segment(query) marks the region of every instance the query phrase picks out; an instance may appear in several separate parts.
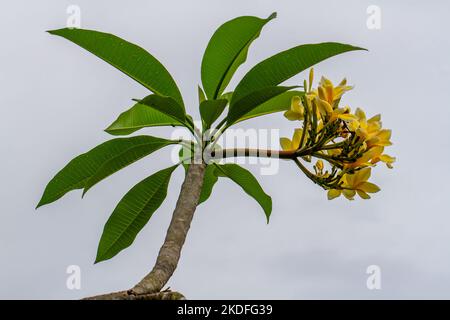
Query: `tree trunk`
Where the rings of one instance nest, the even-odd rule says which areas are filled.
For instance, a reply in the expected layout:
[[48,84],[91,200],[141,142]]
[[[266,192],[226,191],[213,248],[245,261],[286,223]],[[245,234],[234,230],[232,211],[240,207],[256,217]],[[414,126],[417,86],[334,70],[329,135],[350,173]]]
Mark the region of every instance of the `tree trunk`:
[[127,291],[123,291],[86,298],[91,300],[106,299],[133,300],[136,299],[152,299],[185,298],[177,292],[160,291],[168,281],[176,269],[185,240],[196,208],[199,200],[202,188],[205,169],[206,165],[202,163],[198,164],[194,163],[189,166],[177,202],[166,236],[164,243],[159,252],[155,265],[150,273],[145,276],[142,280],[131,289]]

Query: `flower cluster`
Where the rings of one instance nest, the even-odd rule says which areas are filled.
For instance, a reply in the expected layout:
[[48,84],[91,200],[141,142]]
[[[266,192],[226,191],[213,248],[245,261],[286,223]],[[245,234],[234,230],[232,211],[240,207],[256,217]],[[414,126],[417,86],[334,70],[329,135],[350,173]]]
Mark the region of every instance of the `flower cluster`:
[[[301,170],[313,181],[328,191],[328,198],[333,199],[342,195],[352,201],[357,193],[362,199],[370,199],[369,193],[379,192],[379,187],[372,183],[367,181],[371,174],[371,168],[381,161],[391,168],[395,158],[384,153],[384,148],[391,145],[391,130],[382,128],[381,115],[376,115],[368,119],[362,109],[358,108],[353,112],[349,106],[341,106],[340,102],[344,93],[352,89],[347,83],[345,79],[336,86],[328,79],[322,77],[317,89],[312,89],[313,79],[313,69],[311,69],[308,83],[304,83],[305,95],[293,97],[290,109],[283,114],[288,120],[300,122],[302,127],[295,129],[292,139],[281,138],[280,143],[283,150],[295,152],[294,160]],[[302,161],[313,162],[313,159],[317,159],[311,170],[304,165]]]

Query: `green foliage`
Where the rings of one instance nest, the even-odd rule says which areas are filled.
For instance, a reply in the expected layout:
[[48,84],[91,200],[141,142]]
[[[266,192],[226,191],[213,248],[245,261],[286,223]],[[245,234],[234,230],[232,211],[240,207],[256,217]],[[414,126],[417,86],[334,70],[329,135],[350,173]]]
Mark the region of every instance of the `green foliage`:
[[146,127],[163,126],[184,126],[184,124],[160,111],[143,104],[137,103],[128,110],[120,114],[118,118],[107,128],[105,130],[108,134],[119,136],[124,135],[128,135],[138,130]]
[[259,35],[265,24],[277,16],[274,13],[266,19],[261,19],[256,17],[248,16],[239,17],[225,23],[217,29],[209,42],[204,54],[201,67],[201,74],[203,86],[208,99],[216,99],[220,96],[227,86],[238,67],[246,61],[249,48],[252,43]]
[[206,100],[200,103],[200,112],[203,122],[205,126],[205,129],[209,129],[214,122],[218,119],[223,112],[228,102],[228,100],[224,99],[221,99],[217,100]]
[[[258,38],[263,27],[277,15],[273,14],[266,19],[248,16],[235,18],[220,26],[209,41],[202,60],[201,71],[202,88],[198,87],[199,109],[204,129],[196,128],[192,117],[186,112],[181,94],[173,78],[162,64],[147,51],[114,35],[91,30],[75,29],[61,29],[48,32],[67,39],[94,54],[150,90],[151,94],[142,99],[134,99],[137,103],[118,117],[105,131],[115,136],[128,135],[142,128],[158,126],[186,126],[194,136],[194,141],[174,141],[148,136],[137,136],[129,138],[118,138],[108,141],[77,157],[70,162],[49,182],[37,207],[53,202],[72,190],[84,189],[83,194],[100,181],[119,170],[167,145],[181,143],[185,156],[195,149],[213,149],[212,141],[202,141],[202,134],[218,120],[216,141],[229,126],[248,119],[289,109],[292,97],[304,95],[303,91],[293,90],[299,86],[280,86],[283,82],[319,62],[345,52],[364,49],[344,44],[326,43],[301,45],[277,54],[257,64],[243,77],[234,90],[224,93],[237,69],[246,61],[250,45]],[[106,224],[99,244],[96,262],[109,259],[130,245],[140,231],[165,199],[170,178],[177,165],[156,173],[137,184],[120,201]],[[262,206],[268,222],[272,209],[272,200],[263,190],[254,176],[247,170],[234,164],[207,163],[199,204],[205,202],[210,196],[219,177],[226,177],[235,182]],[[189,167],[189,163],[182,163],[186,171]],[[227,107],[228,111],[225,117],[221,117]]]
[[272,209],[272,200],[270,196],[265,193],[255,177],[247,170],[238,165],[234,164],[225,164],[223,165],[216,165],[216,173],[218,176],[227,177],[239,185],[245,192],[256,200],[264,210],[268,224]]
[[274,86],[254,91],[247,95],[242,98],[233,104],[234,96],[230,105],[229,110],[227,117],[227,125],[230,126],[236,122],[242,117],[256,108],[259,107],[266,102],[284,93],[289,90],[296,88],[295,86],[290,87]]
[[261,104],[250,111],[246,113],[238,119],[235,123],[237,123],[249,119],[256,117],[273,113],[285,111],[289,109],[291,104],[291,101],[294,96],[301,96],[305,93],[301,91],[292,90],[294,91],[288,91],[281,94]]
[[327,43],[311,44],[301,45],[279,53],[261,62],[252,68],[243,78],[236,87],[231,104],[232,106],[244,97],[256,91],[269,87],[278,85],[299,73],[326,59],[345,52],[356,50],[364,50],[364,49],[345,44],[329,42]]
[[64,28],[64,29],[49,31],[50,34],[57,35],[71,41],[97,56],[138,82],[156,94],[171,97],[180,105],[184,106],[181,94],[175,82],[172,77],[163,65],[149,53],[140,47],[111,34],[90,30]]
[[103,232],[98,248],[96,262],[104,261],[111,258],[124,249],[131,245],[139,232],[147,223],[153,214],[163,202],[167,194],[168,185],[172,173],[177,166],[173,166],[156,173],[143,180],[131,189],[121,200],[106,223]]
[[202,191],[200,196],[199,203],[200,204],[206,201],[211,196],[213,187],[218,180],[218,175],[217,177],[215,165],[211,164],[209,165],[208,165],[205,171],[204,180],[202,188]]
[[147,106],[161,112],[170,117],[174,120],[182,123],[186,123],[186,114],[183,106],[179,105],[173,98],[169,97],[165,97],[154,94],[148,96],[141,100],[136,101],[139,103]]
[[163,147],[175,143],[174,141],[167,140],[150,136],[137,136],[129,138],[119,138],[108,141],[77,157],[71,161],[60,171],[56,175],[48,184],[40,201],[37,207],[53,202],[60,198],[68,192],[77,189],[85,189],[84,193],[95,184],[115,172]]

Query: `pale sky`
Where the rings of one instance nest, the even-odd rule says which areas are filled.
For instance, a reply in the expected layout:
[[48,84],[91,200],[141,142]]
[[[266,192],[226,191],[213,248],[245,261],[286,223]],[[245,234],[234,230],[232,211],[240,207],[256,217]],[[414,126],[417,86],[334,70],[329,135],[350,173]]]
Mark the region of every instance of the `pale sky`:
[[[384,127],[392,128],[394,146],[387,151],[398,158],[393,170],[376,167],[372,180],[383,189],[368,201],[326,200],[326,193],[301,174],[293,163],[281,162],[279,174],[260,177],[257,165],[247,165],[273,200],[271,223],[266,226],[263,210],[231,181],[219,180],[209,201],[198,208],[177,271],[168,285],[191,299],[245,298],[266,299],[358,298],[365,299],[450,298],[450,212],[448,203],[450,174],[448,165],[450,112],[447,86],[450,82],[450,40],[446,31],[450,29],[448,1],[267,1],[204,0],[198,1],[42,1],[4,0],[0,16],[0,62],[1,150],[0,298],[71,299],[130,288],[150,270],[162,244],[183,177],[181,168],[174,173],[166,200],[129,248],[110,260],[94,265],[95,254],[104,224],[119,200],[137,182],[170,164],[170,147],[115,174],[96,186],[81,201],[81,192],[72,192],[53,204],[34,210],[47,182],[72,158],[111,138],[103,129],[132,104],[130,99],[147,96],[146,89],[89,53],[63,39],[49,35],[44,31],[65,27],[68,6],[74,4],[81,8],[81,27],[112,33],[144,47],[164,64],[179,84],[189,113],[198,119],[196,87],[200,80],[200,64],[204,48],[215,29],[225,21],[241,15],[267,16],[276,10],[279,17],[268,25],[250,50],[248,61],[237,73],[232,85],[253,65],[272,54],[299,44],[332,41],[347,43],[368,48],[370,52],[353,52],[327,60],[315,67],[317,76],[325,75],[337,83],[344,77],[356,88],[345,96],[345,102],[354,108],[362,107],[370,114],[381,113]],[[277,114],[242,123],[242,128],[278,128],[284,136],[291,136],[295,124]],[[81,269],[81,290],[68,290],[66,267],[77,264]],[[377,5],[381,10],[381,30],[369,30],[366,25],[368,5]],[[368,290],[366,268],[376,264],[381,270],[381,290]],[[148,128],[138,133],[170,138],[171,128]],[[304,73],[286,83],[297,83],[305,77]]]

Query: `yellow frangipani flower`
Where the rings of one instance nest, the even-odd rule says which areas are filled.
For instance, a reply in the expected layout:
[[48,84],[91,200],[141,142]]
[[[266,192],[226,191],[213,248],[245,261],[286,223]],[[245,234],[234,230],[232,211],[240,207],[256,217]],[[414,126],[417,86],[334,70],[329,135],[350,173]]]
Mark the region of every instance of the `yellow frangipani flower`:
[[339,85],[335,87],[332,82],[328,79],[322,76],[318,89],[318,94],[321,100],[327,101],[330,105],[334,105],[342,96],[345,92],[350,90],[354,87],[350,86],[346,86],[347,81],[344,78]]
[[391,130],[387,129],[383,129],[376,131],[377,132],[368,133],[368,139],[366,139],[366,143],[368,147],[377,146],[389,146],[393,144],[390,140],[391,136]]
[[387,167],[391,169],[393,168],[393,164],[396,160],[396,158],[386,154],[383,154],[378,157],[371,160],[372,163],[376,163],[380,161],[385,163]]
[[299,120],[303,120],[304,118],[304,107],[299,96],[294,96],[291,100],[291,105],[289,110],[284,113],[284,115],[287,119],[292,121]]
[[296,129],[295,128],[293,136],[291,141],[290,139],[284,137],[280,138],[280,144],[283,150],[288,151],[296,150],[300,148],[300,146],[301,138],[303,129]]
[[355,128],[359,127],[359,123],[356,116],[350,113],[351,110],[350,107],[346,106],[342,108],[333,108],[327,101],[323,100],[316,96],[314,102],[317,105],[319,113],[328,119],[327,122],[332,122],[340,119],[348,123],[351,128]]
[[357,193],[362,199],[370,199],[369,193],[375,193],[381,190],[377,185],[367,181],[370,177],[371,173],[371,168],[365,168],[360,170],[353,174],[345,174],[342,179],[343,183],[342,188],[344,189],[332,189],[328,191],[328,197],[330,200],[340,196],[342,193],[348,200],[354,200],[354,197]]
[[363,110],[358,107],[355,112],[355,117],[356,115],[358,123],[358,127],[355,131],[356,131],[357,135],[365,141],[369,147],[374,146],[388,146],[393,144],[390,141],[391,134],[391,130],[382,129],[381,116],[377,115],[367,120],[365,114]]
[[384,149],[383,147],[373,147],[364,152],[365,153],[354,162],[345,164],[344,167],[347,169],[351,169],[359,167],[362,167],[373,166],[380,158]]

